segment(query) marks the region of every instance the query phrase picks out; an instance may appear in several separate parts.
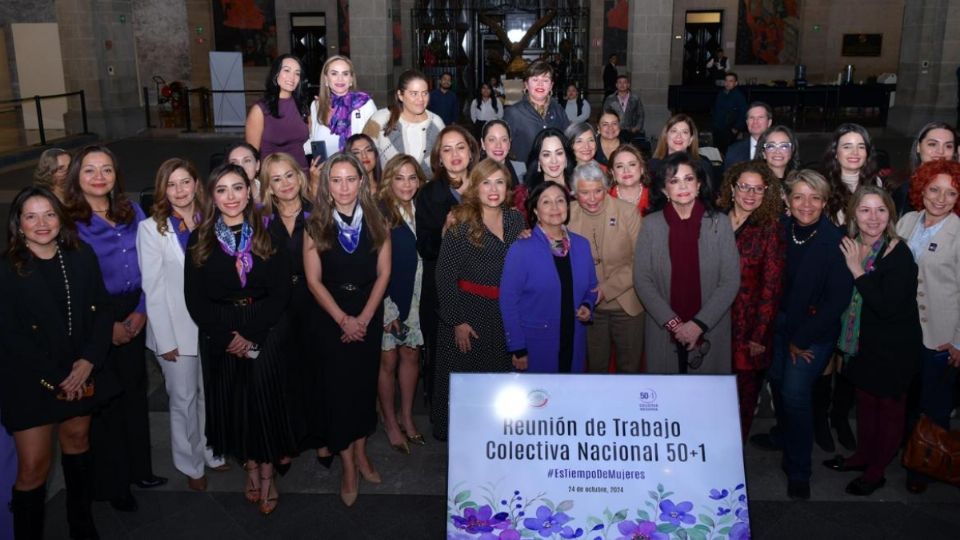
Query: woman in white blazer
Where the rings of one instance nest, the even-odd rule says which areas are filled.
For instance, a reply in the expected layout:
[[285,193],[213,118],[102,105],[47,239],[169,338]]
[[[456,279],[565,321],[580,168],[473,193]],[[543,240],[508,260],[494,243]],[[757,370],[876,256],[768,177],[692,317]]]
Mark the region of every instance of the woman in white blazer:
[[[912,417],[922,412],[942,427],[949,429],[950,413],[954,406],[953,393],[960,364],[960,216],[960,163],[946,160],[937,160],[920,165],[911,177],[909,197],[912,207],[920,209],[903,216],[897,225],[897,234],[907,241],[919,268],[917,300],[923,337],[923,346],[921,350],[920,396],[919,411],[914,411]],[[926,490],[926,479],[916,474],[907,474],[907,489],[914,494]]]
[[220,471],[227,467],[222,458],[215,458],[206,443],[204,422],[205,410],[199,348],[198,329],[187,311],[184,294],[184,262],[187,239],[200,220],[202,190],[198,188],[198,175],[193,163],[173,157],[161,164],[156,176],[152,217],[140,222],[137,237],[137,249],[142,276],[142,287],[146,297],[147,323],[146,344],[155,354],[164,376],[169,402],[172,453],[175,467],[187,477],[188,488],[198,491],[206,490],[205,465]]
[[373,99],[366,93],[355,90],[355,73],[352,61],[344,56],[336,55],[330,57],[322,67],[319,84],[320,90],[310,109],[310,135],[304,146],[304,152],[309,155],[314,154],[314,143],[323,143],[323,155],[313,155],[314,162],[320,157],[320,162],[337,152],[344,151],[347,139],[352,135],[361,133],[365,125],[377,109]]

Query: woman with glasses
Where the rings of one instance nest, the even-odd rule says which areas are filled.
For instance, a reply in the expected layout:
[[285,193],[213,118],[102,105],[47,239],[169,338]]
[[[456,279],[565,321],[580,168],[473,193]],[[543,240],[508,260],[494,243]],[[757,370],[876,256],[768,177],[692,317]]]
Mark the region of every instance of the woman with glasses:
[[713,208],[714,197],[701,161],[682,151],[667,156],[651,190],[651,213],[645,218],[637,243],[633,275],[635,289],[646,311],[644,338],[648,372],[658,374],[683,373],[730,373],[731,329],[730,308],[740,286],[739,255],[730,221]]
[[785,246],[780,218],[784,213],[780,183],[769,168],[761,161],[740,162],[728,169],[721,187],[718,206],[727,213],[734,231],[740,259],[741,286],[731,308],[733,370],[737,377],[742,435],[745,441],[750,429],[757,401],[772,354],[773,329],[782,290],[782,277],[785,260]]
[[783,219],[787,246],[784,289],[775,325],[772,362],[768,376],[774,393],[777,426],[769,433],[752,436],[751,442],[765,449],[783,451],[783,469],[788,478],[787,496],[792,499],[806,499],[810,497],[811,456],[814,437],[812,418],[813,389],[832,355],[840,329],[840,316],[849,303],[853,281],[839,249],[842,233],[826,215],[830,186],[821,174],[808,169],[791,172],[787,177],[786,186],[790,217]]
[[782,181],[789,172],[797,168],[799,164],[799,150],[796,137],[791,128],[781,125],[776,125],[764,131],[758,139],[755,160],[764,161],[778,180]]

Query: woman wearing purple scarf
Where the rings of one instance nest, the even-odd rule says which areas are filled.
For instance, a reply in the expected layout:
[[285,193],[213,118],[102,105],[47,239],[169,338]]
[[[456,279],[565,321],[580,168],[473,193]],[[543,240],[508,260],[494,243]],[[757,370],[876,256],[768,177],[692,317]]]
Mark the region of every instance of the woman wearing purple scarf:
[[290,423],[286,398],[283,361],[288,340],[285,314],[291,291],[290,262],[284,245],[272,242],[260,215],[252,203],[251,183],[240,166],[225,163],[213,171],[206,185],[205,220],[190,234],[184,267],[184,291],[187,309],[199,328],[204,369],[207,442],[215,456],[228,456],[244,463],[247,475],[244,491],[248,502],[259,503],[260,512],[268,516],[277,506],[278,494],[274,480],[274,467],[283,457],[296,455],[296,442]]
[[[360,133],[369,119],[377,109],[372,98],[366,93],[352,90],[355,85],[355,72],[351,60],[345,56],[335,55],[326,60],[321,71],[319,94],[310,109],[310,136],[304,147],[304,153],[313,154],[313,167],[319,173],[319,163],[335,153],[343,151],[347,140],[351,135]],[[317,156],[313,151],[314,143],[322,143],[325,153]]]

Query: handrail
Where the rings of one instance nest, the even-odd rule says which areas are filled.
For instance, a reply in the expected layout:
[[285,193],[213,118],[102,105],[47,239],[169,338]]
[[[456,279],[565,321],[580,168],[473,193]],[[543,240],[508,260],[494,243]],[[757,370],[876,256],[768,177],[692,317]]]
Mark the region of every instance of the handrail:
[[37,118],[37,125],[39,133],[41,146],[46,146],[46,135],[43,121],[42,104],[42,100],[46,99],[65,98],[73,96],[79,96],[80,100],[81,115],[83,130],[83,134],[88,134],[88,123],[84,90],[47,95],[35,95],[31,97],[4,100],[0,100],[0,105],[9,104],[18,104],[33,101],[35,105]]
[[84,90],[78,90],[80,91],[68,92],[59,94],[47,95],[39,95],[23,98],[4,100],[0,100],[0,105],[11,103],[17,103],[33,101],[37,98],[44,99],[48,99],[66,97],[77,95],[84,95]]

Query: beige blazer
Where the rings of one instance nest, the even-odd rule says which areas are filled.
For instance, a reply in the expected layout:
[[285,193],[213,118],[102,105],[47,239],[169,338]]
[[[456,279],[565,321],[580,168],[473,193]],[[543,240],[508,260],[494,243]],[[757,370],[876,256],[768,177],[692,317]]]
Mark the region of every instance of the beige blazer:
[[[924,346],[931,350],[947,343],[960,344],[960,218],[952,213],[945,218],[945,223],[925,247],[917,263],[919,268],[917,298]],[[915,211],[903,216],[897,224],[897,233],[908,242],[920,223],[924,213]]]
[[[633,281],[633,267],[636,242],[641,226],[641,217],[635,206],[605,194],[604,205],[602,210],[603,220],[606,224],[600,248],[599,262],[594,258],[595,267],[600,289],[603,293],[604,301],[596,307],[602,310],[621,309],[632,317],[643,313],[643,307],[635,291]],[[590,242],[592,251],[596,251],[598,247],[584,220],[585,213],[575,200],[570,207],[569,230],[586,238]]]

